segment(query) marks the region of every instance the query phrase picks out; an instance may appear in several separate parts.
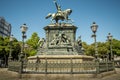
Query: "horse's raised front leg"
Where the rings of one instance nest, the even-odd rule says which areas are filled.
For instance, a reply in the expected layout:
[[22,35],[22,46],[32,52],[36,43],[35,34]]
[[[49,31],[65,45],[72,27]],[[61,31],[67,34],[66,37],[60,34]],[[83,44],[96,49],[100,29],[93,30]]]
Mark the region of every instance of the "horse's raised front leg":
[[74,23],[74,21],[72,19],[68,18],[66,19],[65,19],[67,23]]

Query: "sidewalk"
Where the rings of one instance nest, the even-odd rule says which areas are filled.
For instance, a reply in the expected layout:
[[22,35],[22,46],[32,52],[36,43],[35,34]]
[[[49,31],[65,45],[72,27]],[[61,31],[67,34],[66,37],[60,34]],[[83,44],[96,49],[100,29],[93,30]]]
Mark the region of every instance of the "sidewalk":
[[[19,74],[15,72],[11,72],[9,71],[5,68],[0,68],[0,80],[50,80],[50,77],[49,79],[45,79],[33,78],[27,78],[19,79]],[[101,78],[82,78],[76,80],[120,80],[120,68],[116,68],[116,74],[113,74],[105,76]],[[59,78],[60,79],[55,79],[58,80],[63,80]]]

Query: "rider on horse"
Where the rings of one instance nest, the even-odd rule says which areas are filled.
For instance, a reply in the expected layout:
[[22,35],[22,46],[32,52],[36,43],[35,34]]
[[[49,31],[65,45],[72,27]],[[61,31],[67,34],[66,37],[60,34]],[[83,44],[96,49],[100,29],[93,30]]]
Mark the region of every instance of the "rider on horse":
[[57,24],[59,20],[63,20],[61,21],[67,20],[65,21],[72,20],[67,17],[72,13],[72,10],[71,9],[67,9],[63,11],[63,9],[62,11],[60,5],[57,4],[56,0],[54,0],[55,6],[56,4],[57,12],[58,13],[52,13],[54,14],[50,13],[46,16],[46,18],[47,20],[50,16],[52,18],[51,21],[55,20]]
[[56,16],[63,16],[63,13],[61,9],[61,6],[57,4],[56,0],[54,0],[55,6],[56,4],[57,11]]

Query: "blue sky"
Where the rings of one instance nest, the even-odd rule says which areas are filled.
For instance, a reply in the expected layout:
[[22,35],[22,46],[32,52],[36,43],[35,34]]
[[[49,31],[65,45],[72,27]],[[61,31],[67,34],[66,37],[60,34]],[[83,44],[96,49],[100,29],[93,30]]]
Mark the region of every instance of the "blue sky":
[[[69,8],[73,10],[73,11],[69,18],[70,18],[75,21],[74,22],[73,24],[78,27],[77,31],[76,36],[77,37],[81,35],[82,37],[82,41],[86,42],[89,44],[93,43],[94,42],[92,38],[91,39],[92,32],[90,28],[90,27],[94,21],[98,24],[98,27],[99,25],[96,35],[97,33],[97,41],[101,42],[105,42],[107,38],[106,37],[110,31],[114,38],[120,40],[120,0],[57,0],[57,1],[61,6],[62,10],[68,9]],[[21,41],[22,39],[21,35],[20,26],[25,23],[26,23],[28,27],[27,36],[27,38],[28,40],[33,32],[37,32],[40,38],[41,38],[45,37],[45,33],[43,29],[43,27],[47,26],[50,22],[50,20],[45,18],[48,13],[54,13],[56,12],[56,8],[54,2],[53,4],[53,0],[0,0],[0,16],[4,17],[5,18],[7,22],[11,23],[12,27],[12,33],[14,36],[16,38]]]

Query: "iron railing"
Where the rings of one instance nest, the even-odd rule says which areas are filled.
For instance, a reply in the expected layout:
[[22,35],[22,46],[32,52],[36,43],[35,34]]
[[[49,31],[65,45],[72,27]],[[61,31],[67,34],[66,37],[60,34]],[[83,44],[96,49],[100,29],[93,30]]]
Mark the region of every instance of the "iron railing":
[[20,71],[22,64],[21,62],[17,61],[12,61],[8,62],[8,70],[18,72]]
[[114,64],[113,62],[109,61],[100,62],[96,61],[88,61],[82,62],[76,59],[77,60],[73,59],[53,59],[55,60],[51,59],[52,60],[45,58],[47,59],[42,59],[38,62],[31,62],[23,63],[14,61],[10,62],[9,61],[9,65],[8,69],[12,71],[18,71],[16,72],[21,71],[23,73],[34,73],[39,74],[37,73],[42,74],[40,73],[45,74],[98,74],[104,72],[111,71],[115,69]]

